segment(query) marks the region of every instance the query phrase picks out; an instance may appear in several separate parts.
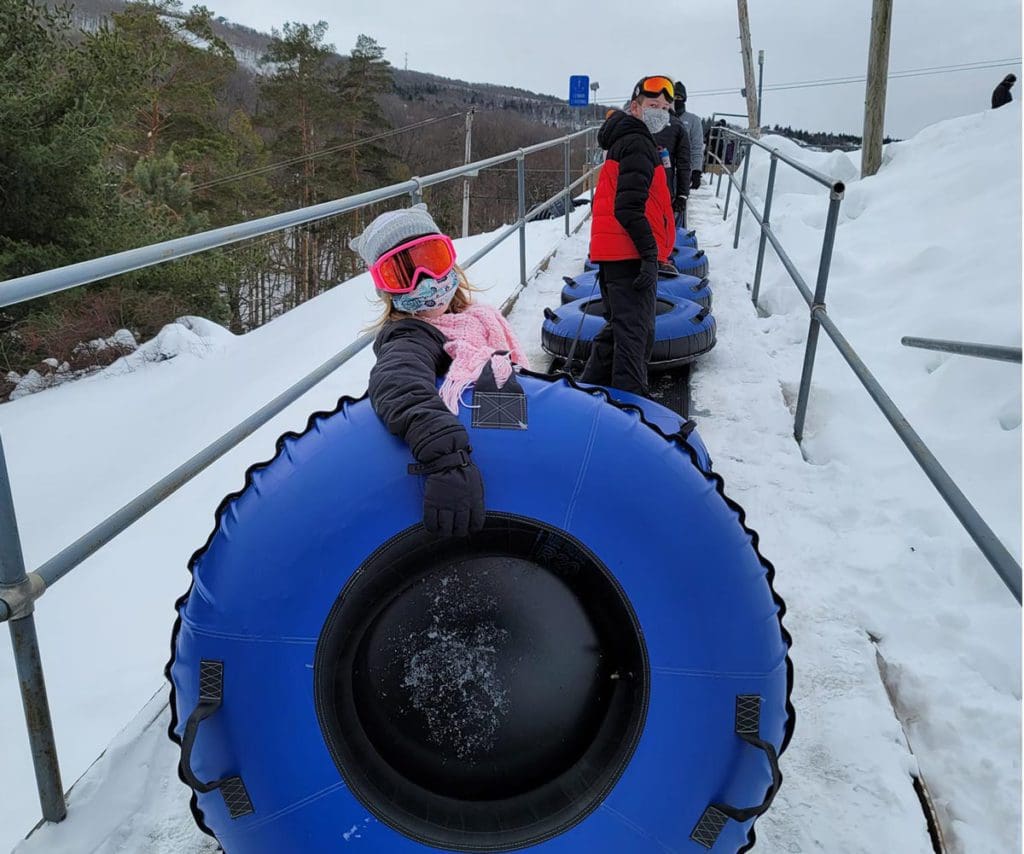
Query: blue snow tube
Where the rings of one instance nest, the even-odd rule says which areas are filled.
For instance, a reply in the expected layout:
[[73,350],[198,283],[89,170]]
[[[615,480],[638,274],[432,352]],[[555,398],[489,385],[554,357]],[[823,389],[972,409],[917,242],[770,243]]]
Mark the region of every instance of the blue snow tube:
[[[713,348],[716,342],[716,322],[710,311],[685,298],[659,294],[656,301],[655,340],[649,368],[656,370],[662,370],[686,364]],[[545,308],[541,339],[543,349],[554,357],[568,357],[571,349],[575,359],[585,360],[589,355],[593,340],[604,325],[604,304],[600,297],[577,300],[563,305],[556,312]]]
[[692,229],[688,230],[677,226],[676,233],[675,248],[687,247],[697,249],[698,243],[696,236],[696,231]]
[[194,818],[231,854],[338,852],[342,840],[365,852],[502,851],[530,848],[552,854],[745,850],[754,843],[753,822],[768,807],[780,784],[777,759],[792,735],[790,640],[781,622],[785,606],[772,589],[773,571],[719,476],[701,469],[693,431],[666,432],[647,419],[663,417],[649,401],[613,401],[601,389],[582,389],[570,381],[523,374],[499,391],[482,379],[462,413],[487,490],[488,519],[483,532],[463,540],[431,540],[422,528],[422,478],[409,476],[410,450],[387,431],[366,400],[343,399],[335,412],[312,415],[304,433],[281,436],[274,459],[248,469],[244,488],[222,501],[210,539],[191,559],[192,586],[179,601],[168,674],[172,684],[170,734],[181,747],[180,777],[194,789]]
[[623,409],[627,411],[632,408],[638,409],[647,423],[667,436],[682,432],[695,454],[695,461],[701,471],[709,475],[712,470],[712,460],[704,443],[694,428],[694,423],[676,412],[648,398],[619,389],[583,384],[577,384],[582,388],[597,394],[605,394]]
[[681,273],[702,278],[708,276],[708,260],[703,250],[686,247],[678,247],[670,254],[669,261]]
[[[709,310],[712,308],[713,296],[708,280],[682,274],[659,271],[658,294],[688,299]],[[597,270],[574,277],[562,277],[565,284],[561,292],[561,301],[563,305],[576,300],[599,295],[600,291],[597,285]]]

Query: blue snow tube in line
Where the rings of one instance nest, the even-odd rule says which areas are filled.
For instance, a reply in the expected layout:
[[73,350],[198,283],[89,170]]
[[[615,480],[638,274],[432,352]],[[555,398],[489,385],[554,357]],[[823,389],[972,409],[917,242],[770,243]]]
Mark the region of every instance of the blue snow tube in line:
[[708,276],[708,260],[703,250],[686,247],[675,248],[669,258],[669,262],[681,273],[702,278]]
[[[660,270],[658,280],[658,294],[688,299],[710,310],[713,303],[713,294],[707,279],[701,279],[676,272],[667,272]],[[601,295],[597,283],[597,270],[574,277],[562,277],[565,284],[561,292],[561,303],[565,304],[579,299]]]
[[537,850],[547,854],[739,851],[753,845],[753,821],[768,808],[781,782],[777,759],[792,735],[790,639],[781,622],[785,607],[772,588],[773,571],[719,476],[701,467],[693,430],[665,431],[647,418],[664,419],[647,400],[612,400],[603,390],[523,372],[498,391],[491,376],[481,377],[461,412],[486,486],[488,516],[483,532],[464,539],[431,540],[421,525],[423,479],[406,471],[414,461],[407,446],[387,431],[366,400],[343,399],[335,411],[312,415],[303,433],[282,435],[273,460],[249,468],[243,489],[222,501],[210,539],[191,559],[192,585],[178,603],[170,660],[172,737],[181,747],[180,777],[194,789],[193,816],[231,854],[352,851],[379,854]]
[[692,229],[688,230],[677,226],[676,232],[675,247],[678,248],[686,247],[695,249],[698,248],[698,242],[696,236],[696,231]]
[[[716,342],[716,321],[710,311],[685,298],[659,294],[656,300],[655,339],[649,368],[656,370],[662,370],[686,364],[713,348]],[[585,360],[589,355],[593,340],[604,325],[604,303],[600,297],[577,300],[563,305],[556,311],[545,309],[541,337],[542,348],[553,357],[568,357],[571,349],[574,358]]]

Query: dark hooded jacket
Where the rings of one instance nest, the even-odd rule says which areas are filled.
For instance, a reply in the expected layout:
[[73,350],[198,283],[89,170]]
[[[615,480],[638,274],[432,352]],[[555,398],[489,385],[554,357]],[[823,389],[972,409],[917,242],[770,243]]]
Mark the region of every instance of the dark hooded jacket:
[[644,123],[626,112],[616,111],[606,119],[598,134],[598,143],[608,152],[601,169],[593,202],[593,220],[591,230],[590,256],[593,261],[615,261],[637,259],[650,262],[666,260],[674,245],[675,233],[674,217],[666,175],[652,135]]
[[371,370],[369,380],[369,395],[373,408],[391,433],[404,439],[418,463],[429,463],[460,450],[469,451],[468,433],[456,415],[449,410],[437,392],[436,380],[447,372],[451,361],[444,349],[446,339],[442,332],[427,322],[412,317],[387,322],[378,334],[373,347],[378,360]]
[[1011,102],[1013,99],[1010,91],[1016,80],[1015,76],[1009,75],[997,85],[992,94],[991,101],[992,109],[997,108]]
[[670,166],[665,170],[670,194],[674,198],[688,195],[690,186],[691,158],[691,147],[688,133],[682,122],[674,114],[670,114],[670,123],[654,137],[655,143],[665,148],[669,154]]

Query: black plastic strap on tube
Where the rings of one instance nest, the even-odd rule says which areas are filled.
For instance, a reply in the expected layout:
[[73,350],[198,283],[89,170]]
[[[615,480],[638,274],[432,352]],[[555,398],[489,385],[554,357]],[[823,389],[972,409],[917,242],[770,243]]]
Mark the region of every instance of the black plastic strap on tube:
[[729,819],[742,823],[759,816],[768,810],[779,789],[782,779],[777,752],[774,746],[760,738],[759,727],[762,698],[758,695],[737,695],[736,700],[735,733],[743,740],[752,746],[764,751],[768,758],[771,770],[772,782],[762,802],[757,806],[741,808],[721,803],[713,803],[707,807],[691,833],[691,840],[711,850]]
[[241,776],[229,776],[207,783],[198,779],[191,768],[191,756],[200,723],[212,715],[220,708],[223,698],[223,661],[200,660],[199,698],[195,708],[187,720],[181,744],[181,755],[179,770],[184,781],[197,792],[207,793],[216,789],[220,791],[231,818],[235,819],[255,813]]

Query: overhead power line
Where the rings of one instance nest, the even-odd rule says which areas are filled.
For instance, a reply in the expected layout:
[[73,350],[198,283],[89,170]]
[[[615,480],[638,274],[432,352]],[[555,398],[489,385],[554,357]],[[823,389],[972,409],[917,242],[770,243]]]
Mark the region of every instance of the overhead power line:
[[[1008,65],[1020,65],[1022,60],[1018,57],[994,60],[986,60],[969,63],[928,67],[891,72],[887,79],[897,79],[944,74],[1004,67]],[[866,81],[866,75],[856,75],[843,77],[825,78],[764,85],[764,91],[780,91],[850,84]],[[708,96],[734,94],[739,90],[736,85],[688,92],[688,97]],[[629,96],[610,96],[607,101],[614,102],[626,100]]]
[[251,177],[310,160],[352,149],[368,143],[377,141],[416,129],[464,115],[464,110],[456,113],[424,120],[347,143],[341,144],[249,170],[194,185],[193,190],[200,190],[248,177]]

